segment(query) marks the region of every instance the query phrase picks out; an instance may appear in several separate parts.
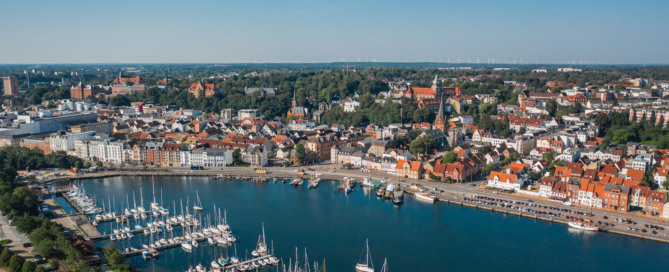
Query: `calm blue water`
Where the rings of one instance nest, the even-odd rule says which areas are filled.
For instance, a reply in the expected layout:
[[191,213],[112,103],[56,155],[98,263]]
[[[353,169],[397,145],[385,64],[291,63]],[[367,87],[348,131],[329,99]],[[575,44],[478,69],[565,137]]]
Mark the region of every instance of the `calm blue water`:
[[69,202],[62,197],[58,196],[54,196],[53,198],[56,203],[61,207],[66,214],[75,214],[77,213],[76,209],[74,209]]
[[[326,262],[328,271],[352,271],[363,250],[365,239],[369,239],[371,253],[377,271],[387,257],[390,271],[657,271],[665,271],[669,256],[669,245],[645,240],[604,233],[585,234],[569,232],[566,226],[441,203],[432,205],[415,201],[409,196],[401,207],[379,200],[372,194],[365,194],[360,187],[349,196],[334,191],[334,183],[322,182],[318,189],[295,188],[286,184],[212,181],[202,178],[171,177],[167,178],[155,178],[156,196],[159,201],[162,188],[164,206],[171,209],[174,200],[178,210],[180,198],[185,204],[187,195],[193,202],[197,189],[205,209],[203,214],[213,211],[213,204],[227,210],[227,217],[234,234],[238,237],[237,252],[241,258],[254,247],[264,221],[267,239],[274,242],[275,255],[287,262],[289,258],[295,258],[295,247],[299,248],[301,261],[307,247],[310,261]],[[146,271],[181,271],[199,263],[208,265],[212,259],[234,252],[234,248],[225,249],[208,246],[205,241],[196,252],[188,254],[177,248],[166,251],[159,260],[146,262],[139,257],[128,259],[129,263]],[[139,189],[143,187],[145,207],[151,202],[152,178],[117,177],[83,182],[87,192],[107,200],[107,196],[114,196],[119,211],[128,194],[132,206],[132,191],[139,204]],[[136,235],[132,242],[135,248],[146,242],[146,238]],[[101,232],[109,232],[110,222],[100,225]],[[124,241],[118,244],[123,250],[130,242]]]

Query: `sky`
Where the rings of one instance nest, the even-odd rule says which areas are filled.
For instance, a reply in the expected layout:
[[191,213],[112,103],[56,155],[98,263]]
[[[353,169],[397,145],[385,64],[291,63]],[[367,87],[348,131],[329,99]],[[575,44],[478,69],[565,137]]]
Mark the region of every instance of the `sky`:
[[197,0],[187,1],[157,0],[127,1],[123,0],[105,1],[32,0],[28,1],[0,0],[0,64],[101,63],[249,63],[358,62],[407,62],[555,64],[669,64],[669,21],[666,17],[669,10],[669,1],[585,0],[535,1],[515,0],[407,0],[403,1],[387,0],[337,0],[333,1],[305,0]]

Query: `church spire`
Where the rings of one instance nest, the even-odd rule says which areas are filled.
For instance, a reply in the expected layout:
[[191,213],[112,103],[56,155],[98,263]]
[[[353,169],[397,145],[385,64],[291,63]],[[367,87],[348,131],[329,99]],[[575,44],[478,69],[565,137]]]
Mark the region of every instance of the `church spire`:
[[436,117],[433,125],[433,129],[438,130],[442,130],[440,131],[444,132],[446,131],[445,127],[446,128],[444,117],[443,102],[443,96],[442,96],[440,101],[440,105],[439,110]]
[[297,106],[296,101],[296,92],[294,89],[293,96],[292,107],[296,107]]
[[441,118],[443,122],[443,115],[444,117],[443,108],[443,96],[441,96],[440,105],[437,116],[437,118]]

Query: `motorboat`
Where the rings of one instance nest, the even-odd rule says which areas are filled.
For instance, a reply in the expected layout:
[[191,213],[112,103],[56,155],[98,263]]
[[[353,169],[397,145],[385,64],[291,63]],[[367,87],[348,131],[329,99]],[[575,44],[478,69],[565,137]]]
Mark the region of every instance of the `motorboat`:
[[435,197],[431,195],[424,193],[416,193],[415,196],[416,199],[422,201],[432,203],[436,202],[435,201]]

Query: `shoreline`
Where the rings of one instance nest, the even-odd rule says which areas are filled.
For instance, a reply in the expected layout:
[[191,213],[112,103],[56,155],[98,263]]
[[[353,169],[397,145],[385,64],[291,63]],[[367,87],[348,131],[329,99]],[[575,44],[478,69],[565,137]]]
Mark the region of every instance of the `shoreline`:
[[[193,171],[187,170],[183,172],[176,170],[171,170],[167,169],[155,171],[138,170],[91,173],[92,174],[59,176],[46,179],[41,182],[54,183],[61,183],[75,180],[92,179],[101,179],[115,177],[127,177],[131,176],[138,177],[154,176],[209,177],[220,176],[234,178],[240,178],[244,181],[257,178],[269,178],[292,179],[298,175],[283,172],[279,173],[272,171],[267,171],[267,173],[254,173],[252,169],[240,168],[235,169],[244,173],[228,173],[224,174],[220,171],[213,172],[209,171]],[[437,195],[437,201],[444,203],[462,206],[521,217],[566,225],[568,221],[561,217],[556,217],[548,215],[537,215],[536,213],[524,212],[517,210],[509,210],[509,208],[494,207],[490,205],[466,202],[458,196],[448,196],[454,192],[443,191]],[[622,235],[664,243],[669,243],[669,239],[666,235],[656,237],[613,229],[606,229],[598,232]],[[339,182],[343,181],[346,176],[310,171],[313,173],[318,173],[323,180],[333,180]],[[563,206],[556,203],[542,202],[541,204],[545,206],[563,208]],[[500,194],[489,197],[499,198],[503,196],[510,198],[521,198],[516,195]],[[406,181],[405,185],[412,184],[417,182],[423,185],[433,185],[435,184],[418,181]],[[666,224],[666,222],[652,218],[642,218],[640,219]],[[414,195],[415,191],[405,188],[404,193]],[[478,192],[470,194],[487,196],[485,192]],[[633,215],[618,215],[624,217],[628,217],[641,218]],[[619,213],[607,213],[611,217],[615,217]],[[402,184],[393,180],[389,180],[387,182]],[[568,206],[570,209],[574,210],[576,206]],[[309,177],[309,175],[300,175],[303,177]],[[593,209],[593,213],[598,212]]]

